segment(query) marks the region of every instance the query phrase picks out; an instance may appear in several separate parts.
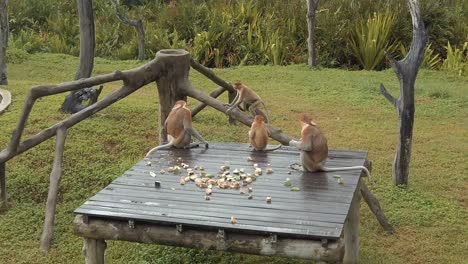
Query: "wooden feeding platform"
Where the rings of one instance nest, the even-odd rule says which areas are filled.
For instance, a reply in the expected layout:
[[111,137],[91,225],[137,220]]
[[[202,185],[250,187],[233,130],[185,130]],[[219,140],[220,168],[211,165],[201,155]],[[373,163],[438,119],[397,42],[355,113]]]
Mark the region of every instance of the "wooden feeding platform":
[[[329,262],[341,262],[352,263],[357,260],[358,242],[360,170],[334,172],[306,173],[290,169],[289,165],[299,160],[299,151],[286,147],[269,153],[252,151],[248,144],[210,143],[210,148],[176,149],[155,152],[149,158],[142,160],[75,210],[75,233],[85,238],[85,256],[88,263],[102,263],[104,259],[105,240],[121,240],[137,242],[221,250],[262,255],[277,255],[312,259]],[[264,172],[254,181],[241,189],[251,187],[251,192],[240,193],[240,189],[223,189],[214,186],[210,201],[205,199],[205,189],[199,188],[191,181],[181,186],[179,178],[188,174],[183,168],[178,175],[167,171],[170,166],[180,166],[181,161],[191,167],[202,166],[206,172],[216,175],[222,165],[228,165],[231,171],[242,168],[247,172],[253,172],[255,163]],[[367,151],[331,150],[326,165],[330,167],[365,165]],[[285,186],[286,178],[290,178],[291,186]],[[272,198],[270,204],[265,200],[268,196]],[[274,171],[268,175],[267,168]],[[299,187],[292,192],[291,187]],[[231,222],[233,216],[237,223]]]

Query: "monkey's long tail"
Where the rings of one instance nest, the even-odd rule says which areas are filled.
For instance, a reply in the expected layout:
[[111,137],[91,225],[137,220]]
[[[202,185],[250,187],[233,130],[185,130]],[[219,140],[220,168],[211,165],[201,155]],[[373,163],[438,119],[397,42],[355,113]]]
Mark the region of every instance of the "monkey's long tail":
[[349,170],[360,169],[364,170],[366,174],[369,178],[370,180],[371,176],[371,175],[369,171],[366,167],[362,166],[351,166],[349,167],[338,167],[334,168],[324,167],[321,169],[326,172],[341,171],[345,171]]
[[269,115],[270,117],[268,109],[265,103],[262,101],[261,103],[265,108],[267,117],[266,115],[266,123],[269,123],[270,119],[269,120]]
[[282,145],[280,144],[276,146],[271,148],[266,148],[262,151],[273,151],[278,149],[282,147]]

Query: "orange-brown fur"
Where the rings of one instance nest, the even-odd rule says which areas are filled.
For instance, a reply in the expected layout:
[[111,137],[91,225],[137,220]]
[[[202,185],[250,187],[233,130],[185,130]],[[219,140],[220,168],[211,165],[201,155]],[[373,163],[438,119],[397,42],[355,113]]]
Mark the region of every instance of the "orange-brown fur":
[[263,120],[263,117],[259,115],[256,115],[253,122],[252,123],[251,128],[248,134],[249,134],[250,143],[255,150],[263,150],[267,147],[269,134],[268,130]]
[[308,116],[304,114],[300,119],[302,129],[301,130],[301,141],[296,141],[292,140],[289,145],[294,145],[301,150],[300,155],[300,159],[304,170],[312,172],[323,170],[324,164],[326,159],[328,155],[328,149],[327,140],[322,130],[318,127],[316,123],[311,120]]

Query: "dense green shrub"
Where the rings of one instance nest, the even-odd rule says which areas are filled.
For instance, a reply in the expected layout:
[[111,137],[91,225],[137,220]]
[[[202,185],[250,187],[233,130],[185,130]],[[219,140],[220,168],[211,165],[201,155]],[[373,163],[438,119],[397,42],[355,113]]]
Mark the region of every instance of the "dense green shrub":
[[7,51],[6,55],[6,59],[7,63],[15,64],[19,64],[24,62],[24,61],[28,59],[29,55],[27,52],[21,49],[13,48],[8,48]]
[[[131,0],[122,2],[128,5],[121,7],[128,17],[143,19],[146,33],[146,54],[151,58],[161,48],[184,48],[189,50],[192,55],[210,67],[225,67],[233,65],[272,64],[281,65],[306,62],[307,50],[307,36],[306,5],[303,0],[184,0],[170,1]],[[393,43],[401,43],[405,47],[409,46],[411,39],[411,19],[404,0],[330,0],[321,2],[317,14],[316,44],[319,62],[322,66],[355,68],[363,64],[352,48],[353,31],[356,39],[356,29],[362,22],[375,13],[380,14],[390,8],[394,16],[393,25],[387,35],[387,41],[373,52],[381,55],[381,48],[388,48]],[[76,1],[60,0],[17,0],[9,2],[10,28],[11,39],[10,46],[30,53],[41,52],[65,53],[75,55],[79,55],[79,33]],[[428,29],[433,56],[447,57],[446,46],[449,41],[453,47],[460,48],[468,39],[468,1],[452,0],[443,3],[437,0],[421,1],[423,18]],[[133,59],[137,57],[138,49],[135,29],[123,24],[117,19],[109,1],[93,1],[96,32],[96,56],[123,59]],[[380,69],[386,67],[385,59],[376,62],[372,68]]]

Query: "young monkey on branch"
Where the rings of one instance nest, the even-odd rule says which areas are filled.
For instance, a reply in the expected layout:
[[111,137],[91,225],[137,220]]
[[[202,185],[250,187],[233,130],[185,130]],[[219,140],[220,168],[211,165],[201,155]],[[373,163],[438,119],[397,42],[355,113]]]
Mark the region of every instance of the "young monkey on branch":
[[256,115],[253,122],[252,123],[250,131],[248,133],[250,142],[253,148],[258,151],[272,151],[280,148],[282,146],[281,145],[271,148],[267,148],[268,140],[268,139],[270,135],[269,131],[263,120],[263,117],[260,115]]
[[363,169],[370,178],[370,173],[366,167],[362,166],[339,167],[329,168],[324,166],[328,153],[327,139],[321,129],[307,115],[303,114],[300,119],[302,128],[301,133],[302,137],[300,141],[292,140],[288,143],[291,146],[297,147],[300,151],[300,158],[302,165],[304,171],[312,172],[321,171],[329,172],[338,171],[343,171],[357,169]]
[[191,143],[191,137],[193,136],[198,139],[201,143],[205,144],[205,148],[208,148],[208,144],[196,130],[192,127],[192,123],[191,110],[186,107],[186,102],[183,100],[178,100],[175,104],[164,123],[165,128],[166,126],[169,142],[168,144],[158,146],[150,150],[145,156],[148,156],[154,151],[162,149],[168,149],[172,147],[179,148],[188,148],[197,147],[199,143]]
[[[234,109],[239,106],[242,111],[248,110],[253,116],[260,114],[264,117],[264,121],[268,124],[268,110],[265,104],[257,94],[252,90],[243,84],[239,81],[236,81],[233,86],[237,93],[232,103],[227,105],[229,107],[226,112],[228,114]],[[267,112],[267,116],[258,109],[259,104],[263,104]]]

